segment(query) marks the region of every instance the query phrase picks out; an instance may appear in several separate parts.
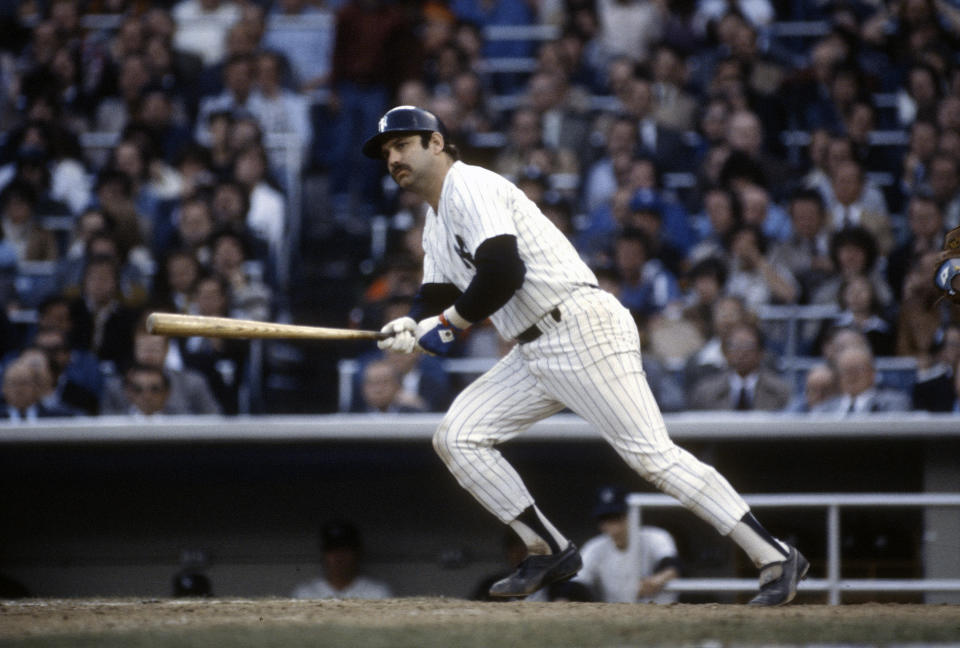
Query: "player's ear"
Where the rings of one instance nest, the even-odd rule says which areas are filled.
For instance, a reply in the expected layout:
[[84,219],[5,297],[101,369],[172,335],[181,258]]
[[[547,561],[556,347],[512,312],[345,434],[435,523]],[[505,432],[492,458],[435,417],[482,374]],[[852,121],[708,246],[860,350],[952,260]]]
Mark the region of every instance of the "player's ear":
[[438,132],[434,131],[431,135],[430,141],[430,145],[432,149],[439,153],[443,150],[445,144],[443,136]]

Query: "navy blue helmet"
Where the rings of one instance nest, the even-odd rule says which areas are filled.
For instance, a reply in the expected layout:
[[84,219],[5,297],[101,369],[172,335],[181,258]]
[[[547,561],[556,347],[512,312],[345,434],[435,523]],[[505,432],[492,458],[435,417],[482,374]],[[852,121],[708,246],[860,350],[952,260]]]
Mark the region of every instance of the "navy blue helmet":
[[447,134],[446,128],[437,116],[426,110],[412,106],[398,106],[385,113],[378,122],[377,133],[367,139],[363,145],[362,151],[367,157],[378,159],[382,157],[381,148],[385,138],[401,134],[424,133],[439,132],[446,140]]

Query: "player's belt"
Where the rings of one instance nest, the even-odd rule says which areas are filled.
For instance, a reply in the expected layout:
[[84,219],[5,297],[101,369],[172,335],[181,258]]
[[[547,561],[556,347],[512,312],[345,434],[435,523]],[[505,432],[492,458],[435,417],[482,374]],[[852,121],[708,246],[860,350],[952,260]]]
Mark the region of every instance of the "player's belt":
[[[521,344],[525,344],[534,341],[542,335],[543,331],[535,324],[517,335],[516,340]],[[559,307],[554,307],[548,314],[557,322],[561,322],[561,312]]]

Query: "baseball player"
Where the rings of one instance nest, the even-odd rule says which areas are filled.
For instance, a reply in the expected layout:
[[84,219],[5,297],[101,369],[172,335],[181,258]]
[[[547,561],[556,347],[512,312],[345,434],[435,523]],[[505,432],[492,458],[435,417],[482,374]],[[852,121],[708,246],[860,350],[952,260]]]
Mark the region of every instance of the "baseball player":
[[461,485],[491,513],[521,536],[530,554],[513,573],[491,586],[492,597],[523,597],[551,583],[573,577],[583,565],[578,549],[540,510],[518,474],[495,447],[566,407],[592,424],[635,471],[741,546],[760,570],[760,592],[750,602],[757,605],[781,605],[791,601],[810,564],[796,549],[775,538],[757,522],[742,498],[718,472],[672,442],[643,372],[638,331],[631,315],[613,295],[598,288],[596,278],[566,238],[518,188],[494,172],[462,162],[442,123],[432,113],[410,105],[389,109],[362,148],[366,156],[383,159],[397,185],[417,194],[429,205],[423,235],[423,282],[408,316],[389,321],[382,330],[392,336],[378,343],[381,349],[411,354],[415,349],[442,356],[448,354],[461,332],[489,317],[499,334],[518,343],[491,369],[463,390],[451,405],[433,438],[434,449]]

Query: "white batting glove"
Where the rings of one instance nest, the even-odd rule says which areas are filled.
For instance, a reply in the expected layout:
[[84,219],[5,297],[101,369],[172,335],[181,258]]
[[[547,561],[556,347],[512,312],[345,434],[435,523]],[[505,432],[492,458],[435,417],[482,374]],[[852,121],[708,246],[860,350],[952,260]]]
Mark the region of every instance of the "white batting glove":
[[381,332],[391,336],[378,341],[377,345],[379,349],[401,353],[412,353],[416,345],[416,337],[417,325],[416,321],[409,317],[401,317],[391,321],[381,328]]

